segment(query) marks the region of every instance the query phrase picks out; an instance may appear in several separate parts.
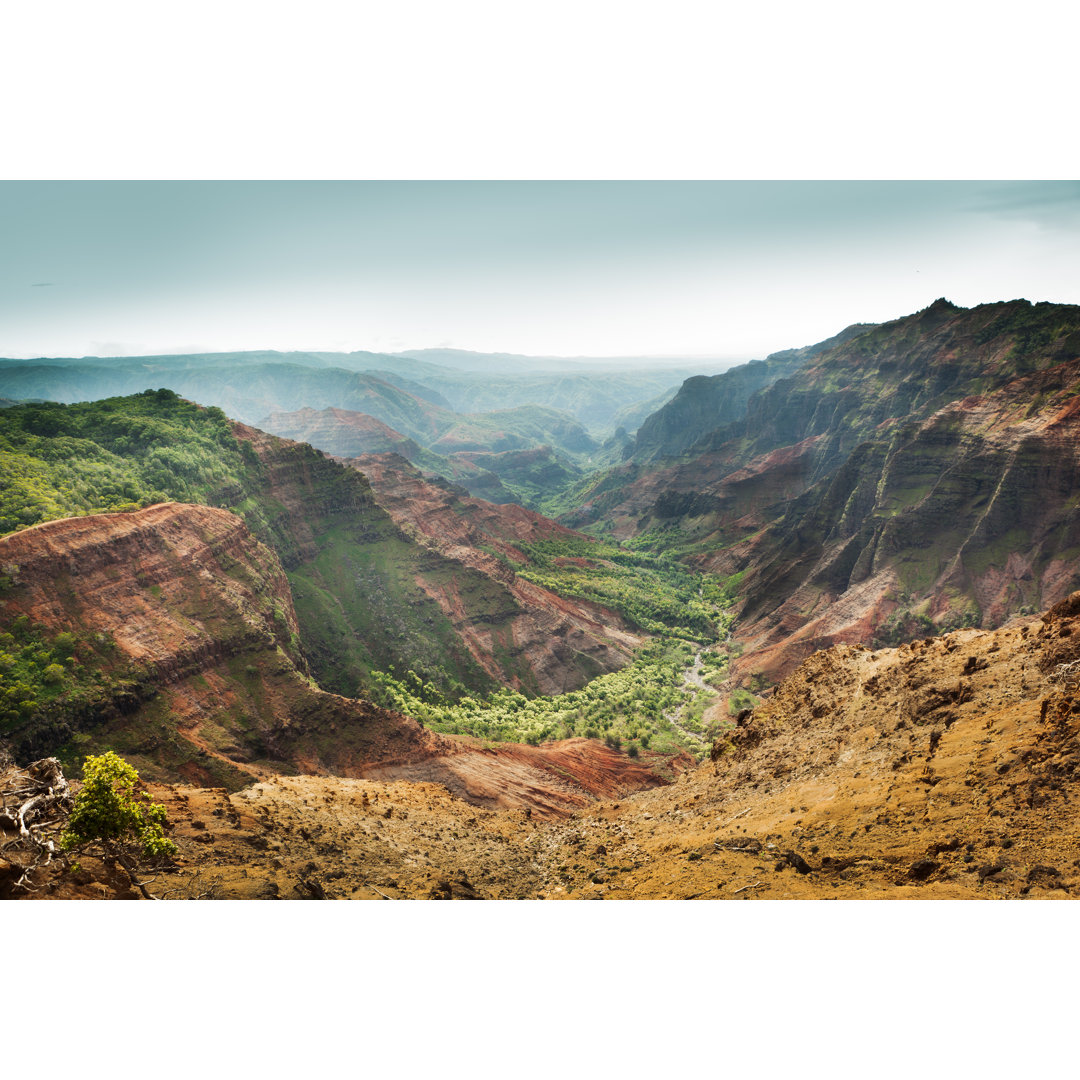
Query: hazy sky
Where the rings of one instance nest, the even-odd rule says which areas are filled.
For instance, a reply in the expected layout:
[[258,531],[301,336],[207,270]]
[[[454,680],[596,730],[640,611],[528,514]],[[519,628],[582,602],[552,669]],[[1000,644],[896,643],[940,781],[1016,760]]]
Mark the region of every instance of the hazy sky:
[[963,306],[1015,298],[1080,303],[1080,182],[434,182],[4,182],[0,182],[0,357],[69,356],[250,349],[395,350],[440,346],[536,354],[749,357],[820,340],[857,321],[882,321],[922,308],[941,295]]

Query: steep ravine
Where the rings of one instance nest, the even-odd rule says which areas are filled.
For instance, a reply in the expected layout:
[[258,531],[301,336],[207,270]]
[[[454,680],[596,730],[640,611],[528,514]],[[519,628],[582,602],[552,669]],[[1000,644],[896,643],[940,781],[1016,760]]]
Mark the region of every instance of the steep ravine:
[[624,666],[643,639],[628,628],[619,614],[588,601],[563,597],[517,576],[504,557],[524,560],[517,544],[580,536],[537,513],[513,504],[498,505],[468,496],[451,485],[430,481],[396,453],[345,459],[345,463],[362,471],[372,485],[375,500],[404,532],[463,568],[463,572],[480,574],[510,596],[517,608],[504,630],[490,621],[477,619],[458,578],[436,580],[421,573],[416,579],[427,595],[436,601],[477,660],[494,678],[501,674],[494,659],[509,648],[527,662],[532,678],[525,683],[548,695],[579,688],[589,678]]
[[1014,301],[963,309],[941,299],[921,312],[865,330],[813,356],[797,371],[750,396],[740,419],[728,420],[687,448],[676,440],[651,468],[635,460],[597,480],[581,508],[563,517],[567,524],[606,527],[619,538],[641,538],[716,574],[740,574],[740,609],[735,635],[746,650],[734,674],[776,681],[814,651],[834,643],[893,643],[938,628],[1001,625],[1009,616],[1044,609],[1080,586],[1080,541],[1076,513],[1080,489],[1080,306]]
[[72,663],[99,663],[104,680],[89,700],[66,691],[3,736],[20,761],[55,754],[72,763],[86,754],[114,748],[150,778],[188,780],[234,790],[258,778],[294,773],[330,775],[438,775],[464,798],[484,805],[523,806],[542,816],[565,814],[603,794],[663,783],[662,777],[649,767],[587,740],[543,747],[485,746],[428,732],[417,721],[366,702],[323,692],[307,676],[289,584],[274,553],[254,538],[236,514],[203,506],[169,503],[133,512],[53,521],[0,538],[0,561],[11,580],[0,599],[0,622],[12,627],[22,615],[47,633],[67,632],[112,642],[108,659],[79,644]]
[[[637,641],[612,613],[567,601],[520,581],[479,546],[547,535],[560,527],[516,506],[501,507],[460,497],[423,481],[419,473],[399,457],[396,468],[386,468],[378,455],[367,459],[380,482],[377,496],[362,472],[329,459],[313,449],[237,424],[233,432],[253,448],[267,474],[266,488],[255,495],[261,505],[277,509],[270,528],[291,585],[303,642],[319,685],[354,695],[373,669],[415,670],[438,683],[448,676],[480,691],[508,685],[531,693],[577,689],[595,675],[623,667]],[[477,525],[464,532],[454,523],[460,513]]]

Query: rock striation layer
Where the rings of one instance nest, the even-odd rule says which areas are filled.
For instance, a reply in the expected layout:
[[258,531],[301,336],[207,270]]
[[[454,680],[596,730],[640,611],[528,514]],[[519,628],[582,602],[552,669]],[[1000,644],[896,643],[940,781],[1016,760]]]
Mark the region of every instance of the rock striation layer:
[[517,576],[505,558],[527,561],[516,545],[580,535],[540,515],[515,504],[496,505],[470,496],[444,482],[429,480],[399,456],[387,453],[344,460],[367,475],[377,500],[398,526],[446,558],[486,578],[511,598],[516,608],[503,627],[475,618],[459,582],[454,579],[440,583],[418,575],[417,581],[440,606],[479,663],[497,679],[496,657],[508,647],[523,657],[533,677],[533,685],[542,693],[555,694],[578,688],[585,678],[623,667],[643,638],[629,630],[620,615],[589,601],[565,598]]

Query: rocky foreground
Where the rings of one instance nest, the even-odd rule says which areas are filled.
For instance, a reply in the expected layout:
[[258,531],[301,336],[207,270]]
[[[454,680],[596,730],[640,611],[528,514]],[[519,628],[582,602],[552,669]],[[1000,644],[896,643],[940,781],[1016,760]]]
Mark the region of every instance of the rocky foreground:
[[[830,898],[1066,898],[1080,890],[1080,821],[1075,812],[1080,761],[1080,592],[1043,614],[992,632],[964,630],[886,650],[840,646],[812,655],[699,766],[670,784],[542,817],[524,799],[514,808],[487,808],[463,788],[455,798],[443,783],[299,776],[271,777],[238,791],[152,784],[149,790],[167,806],[179,852],[175,867],[158,873],[149,886],[157,896],[175,898],[595,898],[768,899]],[[90,858],[74,873],[54,862],[35,882],[37,898],[136,897],[122,873]],[[0,890],[9,889],[13,874],[0,862]]]

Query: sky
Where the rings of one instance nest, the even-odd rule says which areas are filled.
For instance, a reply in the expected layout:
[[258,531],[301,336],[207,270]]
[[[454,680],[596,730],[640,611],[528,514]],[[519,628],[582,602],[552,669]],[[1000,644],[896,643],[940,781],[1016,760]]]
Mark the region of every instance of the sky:
[[962,306],[1018,298],[1080,304],[1080,183],[1069,181],[75,181],[0,180],[0,355],[15,358],[256,349],[388,352],[433,347],[563,356],[655,356],[745,359],[822,340],[853,322],[879,322],[918,310],[942,296]]

